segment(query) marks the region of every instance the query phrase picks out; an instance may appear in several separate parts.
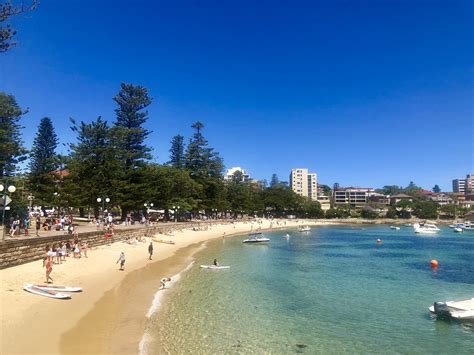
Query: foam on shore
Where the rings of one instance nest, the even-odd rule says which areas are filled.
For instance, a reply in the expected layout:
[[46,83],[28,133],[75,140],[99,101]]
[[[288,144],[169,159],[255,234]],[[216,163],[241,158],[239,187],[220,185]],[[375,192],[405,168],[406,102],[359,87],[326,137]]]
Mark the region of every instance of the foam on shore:
[[[177,283],[178,283],[181,278],[182,274],[189,270],[194,264],[193,260],[189,265],[185,267],[182,271],[175,275],[171,277],[171,281],[167,283],[167,287],[164,289],[158,289],[155,295],[151,305],[146,315],[148,319],[154,314],[158,311],[161,306],[161,301],[168,289],[172,287]],[[139,343],[139,355],[146,355],[146,346],[152,338],[147,329]]]

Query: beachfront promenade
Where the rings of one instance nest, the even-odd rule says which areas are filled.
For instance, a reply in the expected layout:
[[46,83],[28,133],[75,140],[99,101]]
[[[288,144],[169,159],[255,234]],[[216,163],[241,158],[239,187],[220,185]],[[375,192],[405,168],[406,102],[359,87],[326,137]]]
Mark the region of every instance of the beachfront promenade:
[[[217,223],[222,224],[232,223],[228,220],[210,220],[206,221],[174,222],[165,223],[143,224],[138,223],[127,225],[122,224],[114,226],[113,234],[105,230],[102,227],[98,228],[95,224],[85,223],[77,226],[77,238],[82,242],[87,243],[90,247],[94,247],[111,244],[115,242],[122,241],[132,238],[150,237],[157,233],[166,235],[183,229],[206,230],[210,226]],[[29,235],[20,234],[19,236],[11,237],[5,233],[5,239],[0,244],[0,269],[2,269],[40,259],[44,256],[45,251],[47,247],[62,243],[74,239],[74,236],[66,231],[61,231],[52,230],[48,231],[40,230],[37,237],[34,230],[30,228]]]

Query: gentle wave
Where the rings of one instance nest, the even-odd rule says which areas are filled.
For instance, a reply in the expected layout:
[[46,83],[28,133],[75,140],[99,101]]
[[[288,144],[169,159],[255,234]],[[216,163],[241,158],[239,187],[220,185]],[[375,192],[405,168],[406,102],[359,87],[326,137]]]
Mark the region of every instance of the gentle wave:
[[[161,306],[161,301],[166,291],[175,285],[181,279],[181,275],[192,267],[195,261],[192,261],[187,267],[177,274],[171,277],[171,281],[167,283],[167,287],[164,289],[159,289],[155,294],[154,298],[150,307],[146,315],[148,319],[154,314],[158,311]],[[146,344],[151,340],[151,336],[146,331],[139,344],[139,355],[146,355]]]

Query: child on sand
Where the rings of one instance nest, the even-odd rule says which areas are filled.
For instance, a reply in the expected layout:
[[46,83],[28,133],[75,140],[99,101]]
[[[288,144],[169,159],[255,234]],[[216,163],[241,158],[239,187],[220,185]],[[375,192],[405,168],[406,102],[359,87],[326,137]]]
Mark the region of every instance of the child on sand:
[[166,287],[166,282],[170,282],[171,280],[171,278],[167,277],[169,278],[162,278],[160,281],[160,285],[161,287],[159,288],[164,289],[166,288],[165,285]]
[[125,260],[125,256],[124,252],[120,252],[122,253],[120,254],[119,258],[116,263],[118,263],[120,260],[120,270],[123,271],[124,269]]

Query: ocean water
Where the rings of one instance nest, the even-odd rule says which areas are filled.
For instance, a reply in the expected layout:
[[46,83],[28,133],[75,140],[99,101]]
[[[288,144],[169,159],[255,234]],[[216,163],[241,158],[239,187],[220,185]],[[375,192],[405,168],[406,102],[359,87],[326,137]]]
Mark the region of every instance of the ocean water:
[[[436,319],[429,314],[428,307],[436,300],[456,300],[474,297],[474,232],[458,234],[446,227],[436,237],[415,235],[411,227],[401,227],[401,231],[390,230],[388,226],[329,226],[313,228],[310,233],[298,233],[295,229],[265,233],[271,240],[268,245],[247,245],[242,243],[244,235],[211,242],[208,247],[197,255],[195,263],[181,275],[181,280],[168,291],[164,308],[150,317],[147,329],[147,343],[143,353],[199,354],[274,353],[338,354],[343,353],[474,354],[474,325]],[[229,270],[207,270],[198,268],[200,264],[210,264],[215,257],[223,265],[231,265]],[[430,266],[430,259],[439,260],[439,268],[433,271]],[[287,232],[291,235],[289,240],[282,238]],[[381,245],[375,243],[377,238],[383,239]]]

